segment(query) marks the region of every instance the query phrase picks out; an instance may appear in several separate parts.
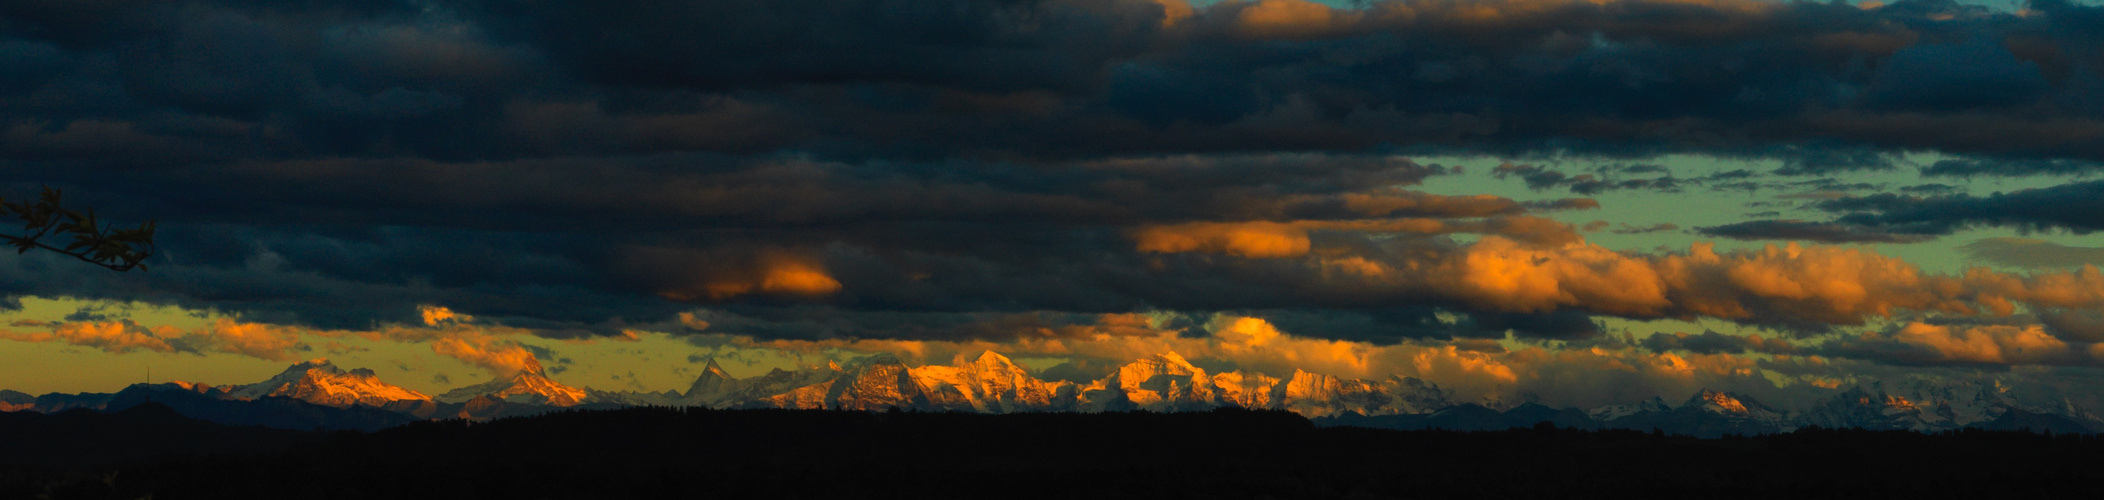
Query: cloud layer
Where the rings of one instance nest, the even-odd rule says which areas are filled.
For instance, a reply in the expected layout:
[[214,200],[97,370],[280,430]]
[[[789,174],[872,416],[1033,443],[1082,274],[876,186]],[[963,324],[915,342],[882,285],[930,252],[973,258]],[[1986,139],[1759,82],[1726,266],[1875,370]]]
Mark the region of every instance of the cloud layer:
[[[111,274],[43,254],[0,255],[0,295],[158,303],[242,319],[193,333],[89,319],[11,329],[5,337],[127,352],[230,353],[275,360],[297,357],[303,336],[355,335],[415,342],[497,373],[541,368],[515,334],[565,339],[632,338],[638,330],[739,335],[751,342],[1121,342],[1174,330],[1212,338],[1209,353],[1293,339],[1273,363],[1325,359],[1313,353],[1421,345],[1382,367],[1483,375],[1490,385],[1535,377],[1591,383],[1582,352],[1541,348],[1500,354],[1556,369],[1485,362],[1481,341],[1609,342],[1608,320],[1718,321],[1768,331],[1766,340],[1696,336],[1642,342],[1648,355],[1613,361],[1647,369],[1745,374],[1747,357],[1815,352],[1891,364],[2083,365],[2087,312],[2104,306],[2104,276],[2065,253],[2025,260],[2003,246],[1974,248],[1996,262],[2051,262],[2032,272],[1932,271],[1866,249],[1786,244],[1737,251],[1686,243],[1653,250],[1614,249],[1586,239],[1664,235],[1683,226],[1652,220],[1567,224],[1611,195],[1794,189],[1816,216],[1793,220],[1778,212],[1690,230],[1714,238],[1908,244],[1978,228],[2093,232],[2098,181],[1982,195],[1939,184],[1886,190],[1845,176],[1901,171],[1909,154],[1938,155],[1923,176],[2087,175],[2104,162],[2104,8],[2040,0],[2018,13],[1926,0],[1868,6],[1752,1],[1381,0],[1346,9],[1293,0],[1232,1],[1197,8],[1179,0],[749,0],[630,2],[451,0],[261,3],[231,0],[0,2],[0,189],[19,194],[50,184],[110,218],[161,220],[153,273]],[[1538,198],[1436,192],[1425,184],[1469,172],[1411,157],[1488,154],[1524,161],[1477,173],[1522,181]],[[1650,160],[1670,155],[1770,160],[1780,167],[1679,176]],[[1554,160],[1577,157],[1621,162],[1589,172],[1559,170]],[[1912,327],[1947,320],[2013,323],[1992,328]],[[1258,321],[1199,327],[1224,314]],[[1363,372],[1366,360],[1322,362]]]

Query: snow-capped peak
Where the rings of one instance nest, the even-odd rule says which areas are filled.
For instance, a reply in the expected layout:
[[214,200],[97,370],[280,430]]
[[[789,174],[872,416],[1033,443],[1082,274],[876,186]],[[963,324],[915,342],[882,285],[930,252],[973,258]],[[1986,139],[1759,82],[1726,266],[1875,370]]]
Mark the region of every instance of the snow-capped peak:
[[486,395],[510,402],[571,406],[582,403],[589,395],[586,391],[566,386],[547,377],[543,372],[536,370],[526,370],[508,377],[498,377],[488,382],[448,391],[437,398],[443,402],[463,402]]
[[228,396],[241,399],[253,399],[269,396],[295,398],[318,404],[337,406],[360,404],[379,406],[402,400],[430,400],[429,395],[381,382],[372,370],[361,368],[346,372],[324,359],[314,359],[294,365],[277,375],[263,382],[232,388]]
[[1695,407],[1716,413],[1736,415],[1747,415],[1753,412],[1739,395],[1729,393],[1703,389],[1689,400],[1683,407]]
[[1181,369],[1193,372],[1198,372],[1202,371],[1197,368],[1186,360],[1183,356],[1173,351],[1168,351],[1153,357],[1164,363]]
[[689,399],[705,399],[719,397],[726,387],[736,384],[737,379],[721,368],[715,359],[711,358],[702,372],[690,386],[682,397]]
[[1006,371],[1010,369],[1020,369],[1012,361],[1011,359],[992,350],[987,350],[974,360],[970,364],[983,370],[997,370]]
[[1635,404],[1628,404],[1612,405],[1595,408],[1587,412],[1590,417],[1602,422],[1606,422],[1630,416],[1647,413],[1664,413],[1672,410],[1662,398],[1655,396],[1651,399]]
[[735,379],[724,370],[720,366],[714,358],[710,358],[704,369],[704,373],[726,379]]

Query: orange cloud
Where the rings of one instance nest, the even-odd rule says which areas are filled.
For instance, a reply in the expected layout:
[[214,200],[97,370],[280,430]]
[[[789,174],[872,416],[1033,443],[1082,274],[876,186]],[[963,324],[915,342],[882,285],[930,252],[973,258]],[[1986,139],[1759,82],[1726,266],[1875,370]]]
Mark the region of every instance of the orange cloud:
[[1432,286],[1450,288],[1457,295],[1484,309],[1515,312],[1544,312],[1571,306],[1582,306],[1606,313],[1640,316],[1656,315],[1671,305],[1664,284],[1656,270],[1644,262],[1598,246],[1576,245],[1550,249],[1523,245],[1507,239],[1490,236],[1469,247],[1461,258],[1438,267],[1439,280]]
[[[1300,293],[1329,297],[1397,296],[1456,301],[1476,310],[1529,313],[1575,310],[1631,318],[1715,318],[1763,324],[1860,325],[1873,318],[1891,318],[1907,312],[1959,315],[2010,315],[2027,306],[2036,310],[2078,310],[2104,308],[2104,273],[2092,266],[2069,272],[2017,275],[1976,268],[1957,275],[1927,273],[1911,263],[1859,247],[1771,245],[1759,249],[1719,252],[1710,243],[1693,244],[1686,252],[1655,254],[1626,253],[1579,241],[1568,225],[1535,217],[1504,217],[1456,222],[1425,219],[1219,223],[1207,222],[1142,227],[1131,234],[1139,251],[1153,253],[1206,252],[1287,262],[1264,264],[1268,275],[1283,276],[1278,286],[1300,288]],[[1474,243],[1377,238],[1382,233],[1438,233],[1489,231]],[[1336,231],[1344,238],[1317,246],[1311,231]],[[1222,267],[1250,265],[1232,259],[1202,263]],[[1298,274],[1278,272],[1299,264]],[[1507,235],[1528,234],[1535,242]]]
[[1185,19],[1192,17],[1195,13],[1193,6],[1186,0],[1151,0],[1163,8],[1164,18],[1162,22],[1163,26],[1173,26]]
[[500,377],[506,377],[529,371],[538,372],[542,367],[534,354],[515,342],[498,340],[485,336],[460,336],[443,338],[432,341],[431,346],[435,353],[453,358],[483,368]]
[[773,265],[766,271],[758,287],[759,291],[777,293],[790,293],[812,295],[832,293],[841,289],[841,284],[824,271],[813,264],[800,262],[785,262]]
[[1518,382],[1518,376],[1512,368],[1501,361],[1497,355],[1474,351],[1463,351],[1451,345],[1439,348],[1419,350],[1410,358],[1417,374],[1428,378],[1450,380],[1474,378],[1483,379],[1493,384],[1510,384]]
[[1225,223],[1203,222],[1144,227],[1136,231],[1133,236],[1141,252],[1162,253],[1202,252],[1222,253],[1252,258],[1273,258],[1299,256],[1308,253],[1311,244],[1304,224],[1259,222]]
[[1523,246],[1488,236],[1469,250],[1451,273],[1459,275],[1462,291],[1479,306],[1497,310],[1542,311],[1571,306],[1632,317],[1707,316],[1728,319],[1751,319],[1757,314],[1832,324],[1860,324],[1865,317],[1889,317],[1901,310],[1972,314],[1986,310],[2007,314],[2007,298],[2064,306],[2068,304],[2104,304],[2104,282],[2047,275],[2025,279],[1983,270],[1971,270],[1963,279],[1926,274],[1907,262],[1853,247],[1768,246],[1756,251],[1717,253],[1710,244],[1695,244],[1686,255],[1630,256],[1588,244],[1550,249]]
[[451,322],[465,323],[473,320],[472,316],[456,313],[449,308],[441,306],[421,305],[419,310],[423,323],[428,326],[437,326],[442,323]]
[[1432,234],[1473,233],[1496,234],[1538,245],[1562,245],[1583,241],[1567,224],[1549,219],[1529,216],[1509,216],[1475,220],[1449,221],[1427,218],[1367,219],[1334,221],[1325,220],[1222,222],[1195,222],[1178,224],[1142,226],[1131,233],[1138,251],[1150,253],[1180,253],[1197,252],[1226,254],[1249,258],[1281,258],[1307,255],[1312,248],[1311,231]]
[[801,296],[821,296],[837,292],[844,287],[815,260],[780,253],[768,253],[756,258],[750,268],[715,270],[702,284],[666,291],[664,295],[675,300],[691,301],[702,299],[718,301],[745,295],[762,294]]
[[1515,214],[1525,211],[1525,207],[1518,202],[1507,198],[1485,194],[1469,196],[1448,196],[1409,191],[1400,191],[1391,193],[1349,193],[1341,196],[1345,209],[1369,217],[1384,217],[1398,214],[1449,217],[1478,217]]
[[294,351],[304,351],[306,346],[301,343],[302,332],[294,328],[256,323],[244,323],[226,318],[218,318],[206,333],[210,343],[219,351],[275,361],[288,361],[298,358]]
[[164,327],[158,330],[146,328],[129,321],[111,322],[78,322],[53,324],[50,332],[27,333],[19,332],[0,332],[0,338],[24,342],[62,342],[73,345],[95,348],[114,353],[127,353],[140,350],[168,353],[179,352],[179,348],[162,336],[172,337],[177,333],[172,329]]
[[1695,244],[1688,254],[1653,258],[1652,264],[1684,313],[1739,320],[1760,313],[1833,324],[1860,324],[1864,317],[1891,317],[1897,310],[1932,311],[1961,314],[1977,313],[1978,292],[1955,278],[1927,274],[1905,261],[1858,248],[1825,246],[1803,247],[1794,243],[1781,247],[1770,245],[1760,250],[1719,254],[1708,244]]
[[1951,314],[2010,314],[2017,303],[2067,308],[2104,306],[2104,275],[2090,269],[2070,273],[2017,276],[1975,268],[1960,276],[1932,275],[1903,260],[1852,247],[1771,245],[1758,250],[1718,253],[1711,244],[1695,244],[1685,254],[1631,255],[1588,244],[1547,247],[1525,245],[1490,235],[1454,255],[1438,255],[1410,263],[1428,271],[1395,286],[1422,287],[1440,295],[1457,296],[1484,310],[1535,312],[1574,308],[1635,318],[1664,317],[1687,318],[1703,316],[1736,320],[1784,320],[1833,324],[1860,324],[1869,317],[1891,317],[1902,310]]
[[1911,323],[1892,335],[1893,340],[1906,344],[1931,348],[1950,360],[1981,363],[2008,364],[2039,361],[2065,356],[2069,351],[2067,343],[2047,334],[2041,326],[2033,325],[2022,327],[1999,325],[1981,326],[1958,329],[1946,326]]
[[217,318],[209,327],[194,331],[185,331],[172,326],[147,327],[129,320],[106,322],[37,322],[20,324],[49,327],[50,332],[0,332],[0,339],[28,342],[61,342],[120,354],[138,351],[202,354],[210,352],[230,353],[275,361],[288,361],[299,357],[295,353],[309,349],[300,341],[304,332],[296,328],[241,322],[226,318]]
[[1225,345],[1240,348],[1258,348],[1284,335],[1277,328],[1262,318],[1250,317],[1239,317],[1232,320],[1214,333]]
[[1340,21],[1356,17],[1356,11],[1339,11],[1328,6],[1300,0],[1261,0],[1243,8],[1236,13],[1235,24],[1241,33],[1261,37],[1295,37],[1319,34],[1326,31]]
[[2092,353],[2083,351],[2052,335],[2042,325],[1941,325],[1913,322],[1889,332],[1867,332],[1859,337],[1840,341],[1834,351],[1879,362],[1912,364],[2065,365],[2094,365],[2100,360]]

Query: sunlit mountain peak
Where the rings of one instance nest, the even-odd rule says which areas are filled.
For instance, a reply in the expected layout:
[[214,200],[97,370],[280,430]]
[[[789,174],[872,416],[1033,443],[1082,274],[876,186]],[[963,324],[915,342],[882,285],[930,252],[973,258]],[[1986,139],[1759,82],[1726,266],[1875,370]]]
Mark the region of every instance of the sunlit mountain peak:
[[508,402],[570,406],[582,403],[589,396],[586,391],[561,384],[548,377],[541,370],[524,370],[507,377],[501,376],[485,383],[459,388],[440,395],[437,400],[450,403],[466,402],[480,396],[490,396]]
[[321,357],[291,366],[283,372],[263,382],[230,388],[229,396],[240,399],[254,399],[264,397],[290,397],[314,403],[340,407],[356,404],[383,406],[399,401],[430,401],[431,396],[380,381],[372,370],[362,368],[345,371]]

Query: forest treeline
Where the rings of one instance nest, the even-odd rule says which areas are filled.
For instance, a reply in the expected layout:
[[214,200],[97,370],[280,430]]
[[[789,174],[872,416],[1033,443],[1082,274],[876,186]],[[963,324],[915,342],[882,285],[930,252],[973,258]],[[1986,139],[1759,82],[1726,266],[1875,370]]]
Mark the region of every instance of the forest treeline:
[[1780,434],[1705,439],[1631,430],[1578,430],[1546,424],[1500,431],[1401,431],[1352,427],[1317,427],[1292,412],[1227,409],[1209,412],[991,415],[942,413],[646,408],[568,411],[488,422],[425,421],[375,432],[305,432],[221,426],[185,418],[155,403],[114,413],[6,414],[0,421],[0,498],[103,499],[267,498],[272,499],[430,498],[490,499],[591,498],[1621,498],[1671,495],[1692,498],[1914,498],[2077,497],[2104,488],[2104,441],[2093,435],[1964,430],[1939,433],[1813,429]]

